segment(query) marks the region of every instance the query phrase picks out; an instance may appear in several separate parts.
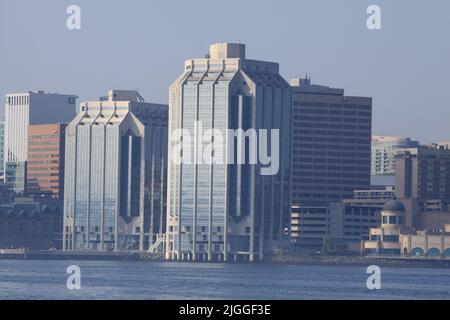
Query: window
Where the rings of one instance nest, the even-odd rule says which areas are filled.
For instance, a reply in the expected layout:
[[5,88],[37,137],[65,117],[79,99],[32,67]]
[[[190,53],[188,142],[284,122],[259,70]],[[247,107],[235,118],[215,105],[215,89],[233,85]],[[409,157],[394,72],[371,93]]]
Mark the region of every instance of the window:
[[396,216],[393,216],[389,217],[389,224],[397,224],[397,218]]
[[399,237],[394,235],[385,235],[383,240],[386,242],[397,242],[399,241]]
[[372,241],[376,241],[380,240],[380,236],[378,235],[371,235],[371,237],[370,237]]

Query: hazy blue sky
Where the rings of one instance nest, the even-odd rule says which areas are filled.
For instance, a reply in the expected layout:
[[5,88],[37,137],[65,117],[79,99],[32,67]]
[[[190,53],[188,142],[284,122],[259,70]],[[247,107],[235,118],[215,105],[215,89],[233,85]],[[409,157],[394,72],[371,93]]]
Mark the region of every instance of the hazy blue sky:
[[[80,101],[94,99],[106,93],[108,88],[127,89],[138,88],[147,101],[167,103],[168,85],[182,72],[184,59],[204,56],[210,43],[222,41],[247,43],[247,58],[280,62],[282,76],[288,77],[310,74],[314,83],[344,88],[348,95],[372,96],[374,100],[374,134],[386,134],[411,136],[425,142],[450,139],[450,0],[421,1],[407,0],[328,0],[291,1],[237,0],[218,1],[212,0],[147,1],[77,0],[70,1],[60,0],[0,0],[0,97],[9,92],[22,92],[31,89],[42,89],[54,92],[78,94]],[[380,4],[382,12],[382,30],[369,31],[366,27],[366,10],[369,4]],[[66,29],[66,7],[74,3],[81,7],[82,28],[79,32]]]

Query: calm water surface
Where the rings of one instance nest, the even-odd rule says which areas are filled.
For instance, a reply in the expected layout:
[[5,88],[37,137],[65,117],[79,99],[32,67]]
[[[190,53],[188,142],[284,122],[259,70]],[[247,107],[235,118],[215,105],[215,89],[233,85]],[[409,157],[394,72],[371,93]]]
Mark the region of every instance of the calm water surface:
[[[367,275],[365,267],[307,266],[292,265],[206,264],[163,262],[159,263],[94,261],[44,261],[22,260],[0,260],[0,299],[450,299],[450,269],[382,268],[382,290],[368,290],[366,286]],[[76,264],[81,268],[81,290],[69,291],[66,286],[66,267]]]

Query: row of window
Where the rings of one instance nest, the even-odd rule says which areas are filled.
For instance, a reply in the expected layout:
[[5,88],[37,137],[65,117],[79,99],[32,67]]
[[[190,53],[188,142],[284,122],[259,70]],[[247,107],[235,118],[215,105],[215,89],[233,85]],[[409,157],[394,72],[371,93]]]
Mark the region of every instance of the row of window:
[[319,115],[333,115],[337,116],[339,115],[355,117],[372,117],[372,112],[354,111],[330,110],[322,109],[317,109],[301,108],[299,109],[294,109],[293,112],[295,114],[301,114],[299,115],[305,114],[312,115],[310,114]]
[[404,222],[404,217],[402,216],[383,216],[382,219],[382,223],[385,224],[403,224]]
[[[315,158],[299,157],[295,157],[293,158],[294,162],[315,163],[331,163],[338,164],[336,163],[349,164],[355,164],[360,163],[360,159],[364,159],[368,157],[369,157],[369,155],[364,153],[356,153],[358,154],[346,155],[341,155],[338,157],[332,158],[334,157],[325,157],[321,158],[319,157]],[[343,159],[340,158],[342,157]]]
[[15,96],[11,97],[7,97],[6,99],[6,103],[10,106],[26,105],[29,104],[29,96]]
[[[368,126],[358,125],[351,125],[333,124],[329,124],[328,127],[330,129],[348,130],[351,131],[358,130],[365,131],[370,131],[372,127]],[[342,131],[320,130],[310,130],[300,129],[298,130],[293,130],[294,135],[295,134],[299,134],[320,135],[336,135],[334,134],[340,135]]]
[[29,140],[42,139],[57,139],[61,136],[58,134],[55,134],[51,135],[33,135],[29,136]]
[[332,109],[334,108],[339,109],[360,110],[371,111],[373,106],[369,105],[365,105],[347,104],[340,104],[332,103],[330,104],[324,103],[304,102],[294,101],[294,106],[310,107],[321,108],[328,108]]

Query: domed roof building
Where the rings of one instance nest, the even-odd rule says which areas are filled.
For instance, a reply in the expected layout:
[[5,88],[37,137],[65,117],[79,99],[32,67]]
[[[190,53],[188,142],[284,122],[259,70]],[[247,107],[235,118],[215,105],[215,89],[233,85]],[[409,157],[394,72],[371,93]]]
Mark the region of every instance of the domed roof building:
[[370,228],[369,240],[364,243],[365,251],[372,254],[395,255],[400,255],[401,252],[400,247],[400,236],[402,228],[405,226],[406,216],[406,212],[405,207],[402,202],[393,199],[386,202],[381,213],[381,226],[378,228]]
[[389,200],[385,205],[384,204],[383,211],[391,211],[402,212],[406,212],[406,210],[402,202],[392,199],[393,200]]
[[381,214],[381,224],[379,228],[370,228],[369,240],[363,240],[363,249],[366,255],[389,255],[423,257],[423,256],[434,257],[450,257],[450,225],[445,225],[443,230],[436,231],[430,230],[423,230],[419,231],[410,229],[405,226],[406,218],[406,209],[402,202],[395,200],[389,200],[383,207]]

